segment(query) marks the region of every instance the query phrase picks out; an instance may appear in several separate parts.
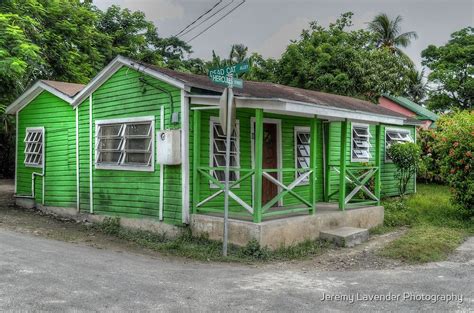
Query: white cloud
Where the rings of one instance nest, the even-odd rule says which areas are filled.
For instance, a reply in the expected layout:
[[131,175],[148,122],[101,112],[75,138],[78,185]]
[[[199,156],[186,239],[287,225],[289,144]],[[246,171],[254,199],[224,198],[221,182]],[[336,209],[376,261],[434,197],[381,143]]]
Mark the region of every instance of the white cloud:
[[291,40],[298,38],[300,34],[303,29],[308,28],[310,19],[303,17],[299,17],[288,23],[283,25],[275,32],[264,41],[256,50],[264,56],[267,57],[271,57],[275,58],[279,57]]

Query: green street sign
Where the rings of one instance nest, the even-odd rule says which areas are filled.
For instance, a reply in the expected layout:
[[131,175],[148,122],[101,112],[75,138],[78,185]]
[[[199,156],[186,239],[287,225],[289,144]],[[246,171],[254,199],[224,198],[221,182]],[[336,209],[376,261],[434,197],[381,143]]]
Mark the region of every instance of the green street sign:
[[243,88],[243,81],[242,79],[234,78],[231,76],[213,75],[215,76],[211,76],[211,79],[214,83],[223,85],[228,87]]
[[228,66],[219,68],[214,68],[209,70],[209,76],[212,80],[212,77],[217,75],[222,76],[228,76],[233,75],[231,76],[236,76],[239,74],[247,72],[249,69],[249,65],[248,60],[244,62],[233,65]]

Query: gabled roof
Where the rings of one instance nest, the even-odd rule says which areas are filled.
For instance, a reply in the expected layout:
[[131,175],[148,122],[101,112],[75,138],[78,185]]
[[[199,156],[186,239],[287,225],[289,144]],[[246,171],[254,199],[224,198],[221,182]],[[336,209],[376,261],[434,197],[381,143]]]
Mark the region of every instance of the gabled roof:
[[84,89],[85,85],[81,84],[63,82],[59,81],[47,80],[42,80],[40,81],[44,83],[68,96],[72,98],[73,97],[83,89]]
[[29,88],[19,97],[11,104],[6,108],[5,112],[8,114],[13,114],[19,111],[30,102],[43,91],[47,91],[60,98],[68,103],[72,105],[73,97],[85,87],[85,85],[79,84],[48,80],[39,80]]
[[404,97],[400,96],[394,96],[387,94],[382,95],[382,96],[390,100],[411,111],[417,114],[417,118],[420,120],[428,120],[435,121],[440,118],[439,117],[438,115],[425,108],[418,104]]

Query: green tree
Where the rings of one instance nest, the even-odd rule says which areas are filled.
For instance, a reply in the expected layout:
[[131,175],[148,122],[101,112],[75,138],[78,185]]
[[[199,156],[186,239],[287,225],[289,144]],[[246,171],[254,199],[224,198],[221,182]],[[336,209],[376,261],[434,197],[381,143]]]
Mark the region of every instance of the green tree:
[[431,71],[428,77],[431,88],[427,102],[428,107],[433,110],[440,112],[449,111],[457,108],[472,110],[474,99],[474,27],[467,27],[451,34],[451,38],[446,45],[437,47],[431,44],[427,49],[422,51],[422,64],[428,67]]
[[383,93],[401,94],[408,86],[407,74],[412,68],[411,62],[395,54],[388,48],[379,48],[373,34],[365,30],[348,31],[347,28],[352,25],[352,12],[344,14],[327,28],[322,27],[315,22],[310,23],[310,28],[303,31],[298,40],[294,40],[287,48],[278,64],[276,78],[278,82],[292,86],[363,98],[374,101]]
[[426,82],[424,80],[424,71],[418,71],[413,69],[413,70],[409,72],[407,77],[409,81],[408,86],[404,93],[405,96],[411,100],[416,103],[421,104],[426,96],[427,90]]
[[398,54],[402,56],[406,55],[400,50],[400,47],[406,47],[410,44],[412,39],[417,39],[417,33],[413,31],[401,33],[401,23],[404,19],[399,15],[392,19],[385,13],[381,13],[374,17],[374,19],[368,24],[368,28],[374,35],[377,42],[377,46],[381,48],[387,48],[393,52]]
[[397,170],[396,176],[399,180],[399,192],[402,197],[406,194],[407,188],[409,183],[414,176],[419,165],[420,161],[420,157],[421,149],[417,144],[413,143],[400,143],[392,145],[389,149],[388,153],[391,159],[395,165]]

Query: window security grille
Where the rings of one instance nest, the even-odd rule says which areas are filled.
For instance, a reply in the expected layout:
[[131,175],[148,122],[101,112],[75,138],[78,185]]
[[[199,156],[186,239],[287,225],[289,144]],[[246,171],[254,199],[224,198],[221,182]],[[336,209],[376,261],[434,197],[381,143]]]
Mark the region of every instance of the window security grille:
[[96,140],[96,163],[99,167],[103,165],[121,168],[122,167],[152,167],[153,139],[153,125],[151,121],[145,121],[143,122],[131,122],[103,124],[98,125]]
[[370,131],[368,125],[352,125],[352,131],[351,154],[351,162],[368,162],[372,156],[371,157],[370,148],[371,147],[370,140],[371,136]]
[[33,128],[35,129],[27,129],[24,141],[25,145],[25,151],[24,149],[25,156],[24,163],[26,166],[37,167],[43,167],[43,142],[44,144],[43,137],[43,129],[39,129]]
[[[226,137],[223,132],[221,125],[217,122],[211,121],[211,127],[212,135],[211,139],[212,143],[211,153],[212,167],[225,167],[226,163]],[[238,142],[239,141],[238,134],[238,127],[236,127],[233,132],[231,136],[230,163],[230,167],[239,167],[239,156],[240,154]],[[221,182],[225,182],[225,174],[224,170],[214,170],[213,175],[217,180]],[[236,181],[239,175],[238,171],[234,171],[230,170],[229,173],[229,181]]]

